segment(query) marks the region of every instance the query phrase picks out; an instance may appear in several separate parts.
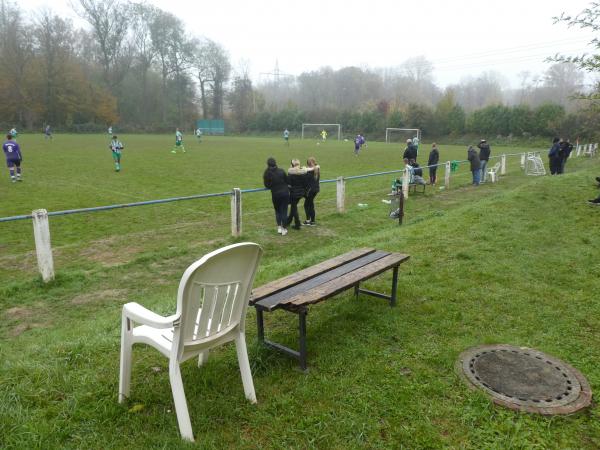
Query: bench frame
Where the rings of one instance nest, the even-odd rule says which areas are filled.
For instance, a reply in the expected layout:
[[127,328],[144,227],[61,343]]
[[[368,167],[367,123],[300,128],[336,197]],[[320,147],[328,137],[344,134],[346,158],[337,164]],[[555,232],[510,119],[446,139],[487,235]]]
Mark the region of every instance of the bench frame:
[[[300,368],[303,372],[307,372],[307,336],[306,317],[308,313],[308,306],[315,303],[297,305],[292,303],[286,303],[278,304],[276,308],[264,306],[252,301],[250,302],[256,309],[257,329],[258,339],[259,343],[276,350],[299,361]],[[391,266],[373,273],[352,284],[339,289],[339,291],[318,300],[318,302],[325,300],[354,287],[355,298],[358,298],[359,294],[364,294],[389,301],[391,307],[396,306],[399,265],[409,259],[408,255],[401,255],[406,258],[401,260]],[[298,350],[293,349],[265,338],[264,316],[264,312],[270,312],[276,309],[281,309],[298,315]],[[390,295],[360,288],[360,283],[368,280],[390,269],[392,269],[392,287]],[[295,285],[291,282],[284,290]]]
[[[413,193],[417,193],[418,192],[424,194],[427,185],[426,184],[422,184],[413,183],[409,184],[409,192],[411,192],[411,188]],[[418,186],[422,186],[422,190],[421,191],[417,191],[417,187],[420,187]]]

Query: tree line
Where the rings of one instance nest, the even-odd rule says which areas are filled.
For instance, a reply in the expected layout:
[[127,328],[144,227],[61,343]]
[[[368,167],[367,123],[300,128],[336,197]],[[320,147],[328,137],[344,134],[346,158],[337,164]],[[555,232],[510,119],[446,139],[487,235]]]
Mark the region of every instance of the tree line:
[[86,29],[76,28],[70,20],[62,18],[46,9],[29,16],[14,3],[0,0],[0,92],[0,124],[36,129],[46,124],[70,130],[93,131],[118,123],[124,128],[144,130],[160,130],[188,122],[199,115],[205,117],[224,117],[226,89],[231,73],[231,64],[224,48],[213,40],[192,36],[187,33],[183,22],[172,14],[145,3],[125,2],[118,0],[80,0],[72,7],[89,25]]
[[411,58],[398,66],[387,68],[345,67],[337,70],[327,67],[293,76],[275,76],[258,84],[253,83],[247,65],[234,68],[227,52],[219,43],[189,32],[179,18],[152,5],[121,0],[76,0],[72,8],[88,25],[78,29],[70,20],[62,18],[47,9],[28,15],[15,2],[0,0],[0,103],[0,125],[37,129],[49,123],[55,128],[73,131],[100,131],[110,124],[127,131],[164,131],[179,127],[189,128],[197,118],[225,118],[229,132],[279,132],[284,129],[299,130],[302,123],[340,123],[348,133],[363,132],[374,138],[382,136],[386,127],[420,128],[428,136],[475,134],[489,136],[570,135],[593,136],[598,127],[598,115],[588,104],[573,98],[575,92],[585,91],[583,73],[577,60],[557,60],[544,74],[520,73],[521,84],[517,89],[508,89],[501,75],[488,70],[442,89],[434,83],[434,65],[423,57]]

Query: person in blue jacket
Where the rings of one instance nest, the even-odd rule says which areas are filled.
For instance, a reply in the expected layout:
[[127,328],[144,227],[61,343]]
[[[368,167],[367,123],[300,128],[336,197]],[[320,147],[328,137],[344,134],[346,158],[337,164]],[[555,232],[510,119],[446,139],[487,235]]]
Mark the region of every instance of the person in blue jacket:
[[549,161],[550,171],[552,175],[556,175],[560,173],[560,166],[561,162],[560,151],[560,143],[559,145],[560,140],[557,136],[553,140],[553,144],[548,153]]

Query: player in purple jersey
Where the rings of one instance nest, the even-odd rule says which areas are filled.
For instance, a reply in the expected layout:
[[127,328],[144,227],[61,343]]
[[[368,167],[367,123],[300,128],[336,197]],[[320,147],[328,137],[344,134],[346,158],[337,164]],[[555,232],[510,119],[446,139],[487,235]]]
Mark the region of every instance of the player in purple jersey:
[[13,183],[17,181],[22,181],[21,174],[21,166],[22,156],[19,145],[14,139],[12,135],[8,133],[7,140],[2,147],[6,157],[6,162],[9,169],[10,176]]
[[361,145],[361,137],[359,133],[354,139],[354,143],[355,147],[354,148],[354,152],[355,156],[358,156],[359,154],[360,149]]

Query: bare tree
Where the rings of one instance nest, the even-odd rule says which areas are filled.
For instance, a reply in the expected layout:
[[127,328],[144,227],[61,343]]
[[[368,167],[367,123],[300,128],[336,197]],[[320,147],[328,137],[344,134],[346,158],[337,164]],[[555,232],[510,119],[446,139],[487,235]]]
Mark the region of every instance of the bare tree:
[[16,111],[16,117],[7,119],[12,120],[16,118],[19,124],[24,124],[26,119],[31,119],[25,113],[32,110],[27,105],[29,101],[27,90],[29,84],[26,76],[28,68],[34,56],[31,34],[23,20],[20,10],[4,0],[0,0],[0,56],[2,60],[0,67],[0,86],[5,85],[0,91],[0,99],[4,109]]
[[71,22],[52,14],[49,10],[45,9],[40,12],[33,29],[34,31],[36,52],[40,57],[44,83],[43,92],[45,111],[45,119],[47,123],[56,124],[63,121],[65,117],[73,108],[74,99],[69,93],[67,70],[72,63],[73,53],[74,31]]
[[148,115],[147,101],[148,81],[148,73],[152,66],[157,54],[157,50],[152,41],[152,25],[159,14],[159,9],[151,5],[143,3],[134,3],[130,5],[131,13],[132,44],[135,52],[135,59],[137,62],[137,67],[141,75],[142,91],[141,107],[140,110],[143,122],[146,122]]
[[72,9],[92,26],[94,36],[97,41],[100,52],[99,58],[103,69],[103,78],[108,87],[114,88],[119,85],[127,73],[131,63],[131,47],[126,39],[129,25],[128,5],[118,0],[78,0],[79,6],[72,4]]

